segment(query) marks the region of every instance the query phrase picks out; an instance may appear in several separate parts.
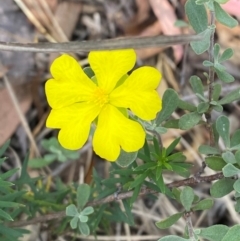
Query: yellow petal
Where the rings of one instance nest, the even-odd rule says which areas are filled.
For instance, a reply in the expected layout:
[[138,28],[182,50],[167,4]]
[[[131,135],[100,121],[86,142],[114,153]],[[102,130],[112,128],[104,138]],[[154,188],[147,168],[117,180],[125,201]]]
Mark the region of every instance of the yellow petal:
[[98,122],[96,130],[93,137],[93,148],[96,153],[101,157],[107,160],[111,161],[115,161],[118,157],[120,153],[120,147],[127,152],[133,152],[139,150],[143,146],[145,138],[145,133],[142,127],[139,123],[129,119],[124,116],[118,109],[111,105],[106,105],[100,113],[98,118]]
[[96,86],[87,76],[82,69],[76,60],[72,57],[68,55],[63,55],[56,59],[55,59],[50,69],[52,75],[54,79],[51,79],[47,81],[45,86],[47,99],[51,107],[55,109],[70,105],[77,102],[89,100],[92,93]]
[[88,57],[89,62],[97,78],[98,83],[99,87],[103,89],[108,93],[109,93],[113,90],[120,78],[134,67],[136,60],[136,54],[134,50],[130,49],[128,50],[103,51],[96,51],[90,52],[89,56]]
[[116,88],[110,95],[110,103],[115,106],[120,107],[129,108],[139,117],[144,120],[150,120],[155,119],[156,115],[162,108],[162,103],[160,98],[158,94],[155,90],[159,84],[161,77],[160,72],[156,69],[152,67],[142,67],[132,72],[122,85]]
[[82,102],[84,103],[78,103],[59,109],[55,110],[53,109],[50,114],[47,120],[46,126],[50,128],[59,128],[61,129],[58,136],[59,141],[62,146],[68,149],[73,150],[79,149],[83,146],[87,139],[89,134],[91,122],[96,118],[100,111],[100,108],[96,105],[92,103]]

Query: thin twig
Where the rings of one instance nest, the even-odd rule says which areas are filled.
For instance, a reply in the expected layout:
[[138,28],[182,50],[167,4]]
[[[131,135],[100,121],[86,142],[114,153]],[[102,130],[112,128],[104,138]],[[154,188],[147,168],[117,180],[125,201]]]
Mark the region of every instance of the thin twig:
[[188,229],[188,233],[190,240],[191,241],[196,241],[194,233],[194,231],[191,218],[191,212],[189,212],[185,214],[186,224]]
[[[193,177],[173,182],[166,185],[170,188],[184,186],[195,185],[199,183],[208,182],[221,179],[224,177],[222,172],[213,175],[205,176],[200,176],[197,181],[194,177]],[[60,212],[49,214],[42,216],[37,217],[30,220],[22,221],[15,221],[9,224],[10,227],[20,227],[38,223],[45,222],[65,217],[65,211],[60,211]],[[113,194],[107,197],[96,201],[92,201],[87,203],[87,206],[96,206],[111,202],[116,201],[116,195]],[[118,194],[117,199],[117,200],[121,200],[126,199],[132,197],[133,193],[133,191],[129,191],[127,192]],[[139,196],[142,196],[148,194],[156,194],[157,192],[151,189],[145,188],[144,188],[140,191]]]
[[[209,83],[208,90],[208,98],[209,102],[212,101],[213,88],[215,71],[214,72],[214,67],[210,66],[212,67],[209,67],[209,74],[208,78]],[[209,112],[210,113],[206,113],[207,127],[207,128],[209,132],[209,144],[212,146],[214,146],[214,137],[212,125],[211,110],[211,108]],[[210,46],[208,51],[209,53],[209,60],[210,62],[214,62],[214,38],[215,30],[213,30],[213,31],[210,38]],[[210,24],[211,26],[214,25],[215,21],[215,13],[214,11],[210,11]]]
[[198,35],[177,35],[173,36],[162,36],[140,37],[132,37],[112,39],[93,41],[72,42],[58,43],[47,43],[49,42],[41,43],[29,43],[25,44],[21,43],[14,43],[0,42],[0,50],[5,51],[15,51],[38,52],[88,52],[94,50],[102,50],[121,49],[132,48],[136,49],[141,48],[163,46],[165,47],[174,45],[187,43],[193,41],[198,41],[203,39],[203,37]]

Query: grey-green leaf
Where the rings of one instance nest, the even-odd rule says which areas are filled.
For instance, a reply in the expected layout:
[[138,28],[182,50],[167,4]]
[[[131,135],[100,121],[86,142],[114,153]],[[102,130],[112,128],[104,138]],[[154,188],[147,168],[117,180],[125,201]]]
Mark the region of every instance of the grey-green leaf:
[[74,216],[70,222],[70,225],[72,229],[76,229],[79,221],[79,219],[76,215],[75,218]]
[[177,213],[171,216],[166,219],[155,223],[158,228],[161,229],[165,229],[170,227],[175,223],[182,217],[183,213],[181,212],[179,213]]
[[89,215],[93,213],[94,211],[93,207],[89,206],[85,208],[81,211],[81,215]]
[[190,239],[186,239],[178,236],[172,235],[168,235],[170,236],[166,236],[158,240],[159,241],[190,241]]
[[90,234],[90,230],[88,225],[86,224],[88,223],[83,223],[79,222],[79,227],[78,225],[79,229],[79,230],[84,236],[88,236]]
[[164,93],[162,100],[162,109],[159,113],[156,119],[156,124],[158,125],[160,124],[171,116],[171,114],[175,111],[178,106],[178,101],[179,99],[177,93],[172,89],[167,89]]
[[200,114],[206,113],[208,110],[210,105],[208,104],[210,103],[202,102],[197,106],[197,112]]
[[236,27],[238,25],[238,21],[236,20],[232,17],[226,12],[224,11],[218,3],[214,1],[214,6],[216,19],[221,23],[224,25],[225,25],[231,28]]
[[217,102],[222,105],[224,104],[227,104],[232,103],[232,102],[240,99],[240,88],[238,88],[225,95],[222,99]]
[[193,77],[192,75],[189,81],[192,88],[194,92],[194,93],[198,93],[199,95],[204,96],[204,90],[203,85],[201,79],[197,76],[194,75]]
[[215,155],[220,153],[218,149],[217,148],[206,145],[201,145],[198,149],[199,153],[207,155]]
[[225,50],[219,58],[218,60],[220,64],[221,63],[229,59],[233,56],[233,50],[230,48],[229,48]]
[[209,226],[211,227],[201,229],[201,231],[199,235],[204,238],[210,241],[221,241],[222,239],[228,231],[229,229],[230,228],[224,225],[212,225],[214,226]]
[[216,122],[216,128],[219,134],[222,138],[224,142],[224,143],[229,149],[230,145],[230,141],[229,130],[230,126],[229,119],[225,116],[222,116],[218,117],[218,118]]
[[126,152],[123,150],[121,150],[120,154],[117,160],[116,161],[117,164],[122,167],[126,167],[133,163],[136,159],[138,154],[138,152]]
[[204,39],[200,41],[195,41],[190,43],[191,46],[195,53],[199,55],[203,53],[207,50],[209,49],[210,45],[210,39],[211,35],[214,30],[210,27],[208,28],[203,32],[198,34],[199,35],[204,37]]
[[203,32],[207,27],[208,25],[208,19],[206,10],[204,6],[205,5],[197,5],[195,1],[196,0],[187,0],[185,7],[186,14],[191,25],[196,32],[199,33]]
[[192,209],[194,211],[201,210],[205,210],[209,209],[213,206],[214,202],[213,200],[209,198],[210,199],[206,199],[202,200],[195,205]]
[[235,131],[230,141],[230,144],[231,148],[239,145],[240,143],[240,129],[239,129]]
[[80,184],[77,189],[77,200],[78,208],[81,210],[86,204],[89,198],[91,189],[89,185],[84,183],[85,184]]
[[[218,101],[219,97],[221,93],[221,84],[216,83],[213,87],[212,99],[215,101]],[[220,102],[219,104],[221,104]]]
[[240,225],[236,225],[232,227],[231,227],[225,235],[221,241],[239,241],[240,239]]
[[220,198],[230,193],[233,189],[233,185],[235,181],[235,180],[227,178],[222,178],[224,179],[219,180],[213,184],[211,188],[210,189],[210,193],[212,197],[216,198]]
[[193,127],[198,124],[201,119],[201,115],[195,112],[191,112],[193,113],[188,113],[182,116],[179,120],[179,128],[183,130],[187,130]]
[[234,190],[239,193],[240,193],[240,179],[239,179],[236,181],[235,182],[233,186]]
[[182,204],[187,212],[189,212],[191,208],[192,204],[194,200],[194,196],[195,196],[192,188],[188,186],[186,188],[185,186],[180,195],[180,199]]
[[235,79],[233,76],[224,70],[220,70],[215,67],[216,68],[214,68],[217,75],[219,79],[226,83],[230,83],[234,81]]
[[79,215],[79,218],[80,222],[85,223],[88,221],[88,216],[83,215]]
[[230,163],[235,164],[236,163],[236,159],[233,153],[229,151],[226,151],[226,152],[222,154],[222,157],[223,159],[226,163]]
[[232,177],[232,176],[240,174],[240,169],[236,168],[233,164],[229,163],[222,169],[223,171],[223,173],[225,177]]
[[73,204],[72,204],[66,207],[66,216],[74,217],[74,216],[78,215],[78,211],[75,205]]

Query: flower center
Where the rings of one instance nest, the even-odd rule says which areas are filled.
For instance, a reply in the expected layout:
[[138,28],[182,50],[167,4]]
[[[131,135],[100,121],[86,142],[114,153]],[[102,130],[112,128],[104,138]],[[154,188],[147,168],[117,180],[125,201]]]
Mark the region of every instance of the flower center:
[[109,102],[109,95],[102,89],[98,87],[94,92],[94,102],[101,106],[102,107],[107,103]]

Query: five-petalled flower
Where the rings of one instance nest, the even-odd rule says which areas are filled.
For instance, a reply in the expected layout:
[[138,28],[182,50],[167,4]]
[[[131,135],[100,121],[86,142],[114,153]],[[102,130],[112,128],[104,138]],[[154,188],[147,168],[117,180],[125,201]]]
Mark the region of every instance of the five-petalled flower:
[[127,152],[133,152],[139,150],[144,144],[146,134],[143,127],[136,121],[130,119],[126,113],[129,110],[143,120],[149,121],[155,119],[156,115],[161,109],[161,100],[156,90],[161,78],[160,72],[156,68],[146,66],[136,69],[128,77],[127,73],[134,67],[136,60],[136,55],[134,50],[103,51],[96,51],[90,52],[88,57],[89,63],[95,75],[96,84],[93,80],[88,77],[75,59],[68,55],[63,55],[55,59],[50,69],[53,78],[46,82],[46,94],[48,102],[52,109],[46,123],[47,127],[60,129],[58,137],[60,144],[67,149],[75,150],[81,148],[87,140],[89,135],[91,124],[96,122],[96,129],[93,136],[93,148],[96,153],[103,158],[110,161],[114,161],[118,158],[121,148]]

